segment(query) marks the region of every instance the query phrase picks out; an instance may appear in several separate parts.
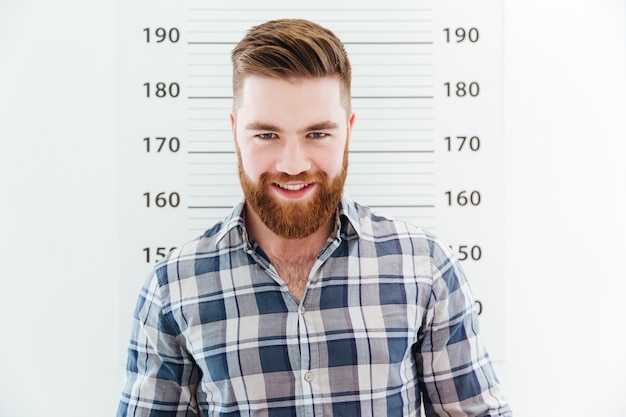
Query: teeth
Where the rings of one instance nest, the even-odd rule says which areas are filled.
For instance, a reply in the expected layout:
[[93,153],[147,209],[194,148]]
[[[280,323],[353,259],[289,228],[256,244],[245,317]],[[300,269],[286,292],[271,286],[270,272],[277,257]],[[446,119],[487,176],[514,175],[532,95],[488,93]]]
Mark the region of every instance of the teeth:
[[275,184],[281,188],[291,191],[298,191],[306,187],[309,184],[288,185],[290,184]]

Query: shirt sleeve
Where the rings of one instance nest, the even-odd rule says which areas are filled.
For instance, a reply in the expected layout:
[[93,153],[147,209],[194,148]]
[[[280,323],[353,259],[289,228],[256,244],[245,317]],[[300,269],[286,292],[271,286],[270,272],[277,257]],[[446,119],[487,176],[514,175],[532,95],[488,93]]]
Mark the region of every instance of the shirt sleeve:
[[457,261],[446,247],[435,241],[431,247],[431,255],[433,282],[425,320],[416,349],[416,358],[420,386],[426,416],[464,417],[469,416],[493,417],[497,416],[508,417],[512,416],[510,408],[503,396],[487,352],[479,339],[478,317],[474,310],[474,300],[465,277]]
[[117,414],[118,417],[139,417],[143,416],[158,417],[190,417],[198,415],[196,392],[199,379],[199,372],[194,362],[184,347],[179,341],[180,330],[170,315],[164,314],[162,292],[155,272],[149,279],[140,294],[134,315],[126,369],[126,379]]

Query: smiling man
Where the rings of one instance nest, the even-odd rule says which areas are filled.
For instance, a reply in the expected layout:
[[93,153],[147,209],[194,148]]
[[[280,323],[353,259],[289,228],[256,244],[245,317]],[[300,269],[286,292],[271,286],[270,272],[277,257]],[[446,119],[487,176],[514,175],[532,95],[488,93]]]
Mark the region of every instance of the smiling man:
[[235,93],[235,109],[231,119],[239,163],[239,172],[246,203],[245,215],[247,231],[263,250],[297,302],[301,300],[314,261],[331,234],[334,226],[334,215],[340,202],[347,173],[348,157],[348,144],[354,117],[342,104],[342,86],[338,76],[316,78],[278,79],[265,76],[251,75],[242,82],[242,91]]
[[129,352],[126,383],[117,416],[251,416],[274,417],[301,416],[419,416],[422,405],[427,416],[511,416],[510,408],[503,397],[485,349],[479,340],[472,296],[460,267],[445,245],[418,227],[372,214],[369,209],[350,200],[343,192],[348,166],[348,152],[354,118],[350,104],[351,68],[342,44],[331,31],[305,20],[277,20],[253,27],[233,51],[233,107],[231,123],[244,199],[223,222],[218,223],[201,236],[177,249],[155,267],[139,297]]

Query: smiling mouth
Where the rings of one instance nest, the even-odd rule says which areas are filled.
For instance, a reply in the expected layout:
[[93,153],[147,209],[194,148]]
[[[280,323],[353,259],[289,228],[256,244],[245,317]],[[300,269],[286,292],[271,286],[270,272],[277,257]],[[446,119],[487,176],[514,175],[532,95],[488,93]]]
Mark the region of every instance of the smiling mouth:
[[274,183],[272,184],[276,186],[279,188],[290,191],[299,191],[303,189],[312,185],[314,183],[298,184],[286,184]]

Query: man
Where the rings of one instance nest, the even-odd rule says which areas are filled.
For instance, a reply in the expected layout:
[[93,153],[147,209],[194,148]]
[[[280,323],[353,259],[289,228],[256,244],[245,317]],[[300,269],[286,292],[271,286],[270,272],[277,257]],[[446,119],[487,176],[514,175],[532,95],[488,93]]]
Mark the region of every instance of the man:
[[354,118],[350,105],[351,68],[341,42],[328,30],[304,20],[278,20],[253,27],[233,51],[233,107],[231,122],[244,199],[225,220],[174,252],[156,267],[140,296],[135,315],[124,390],[118,416],[418,416],[422,401],[427,416],[511,416],[487,355],[478,338],[473,303],[465,278],[447,248],[422,229],[374,215],[342,194],[348,163],[348,149]]

